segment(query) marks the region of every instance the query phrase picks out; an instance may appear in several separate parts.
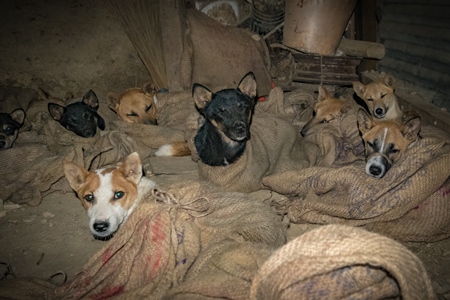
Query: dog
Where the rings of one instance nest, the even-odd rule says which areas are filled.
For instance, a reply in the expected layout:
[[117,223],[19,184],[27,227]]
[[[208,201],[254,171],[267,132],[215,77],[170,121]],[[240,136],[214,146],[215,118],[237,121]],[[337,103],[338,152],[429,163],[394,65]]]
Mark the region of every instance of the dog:
[[64,106],[51,102],[48,105],[48,110],[52,118],[61,124],[66,129],[73,132],[79,136],[87,138],[92,137],[96,134],[96,130],[97,126],[100,130],[104,130],[106,126],[104,119],[98,114],[99,102],[97,97],[93,90],[89,90],[83,97],[81,101],[72,103],[66,106]]
[[89,218],[89,229],[96,239],[107,240],[111,238],[120,226],[124,224],[129,216],[139,203],[140,201],[155,185],[153,181],[143,175],[141,161],[138,153],[134,152],[127,157],[121,164],[113,168],[99,169],[95,171],[91,172],[76,164],[66,160],[63,164],[64,173],[71,187],[76,193],[87,213]]
[[24,109],[17,109],[12,112],[8,114],[9,113],[0,113],[0,149],[7,149],[11,148],[14,142],[18,138],[19,130],[22,126],[24,122],[26,115]]
[[143,124],[157,125],[156,113],[157,113],[156,103],[157,103],[156,91],[151,83],[148,82],[143,84],[140,88],[138,87],[130,88],[121,94],[110,92],[107,93],[107,100],[109,108],[119,115],[121,120],[128,122],[142,123]]
[[393,120],[401,123],[401,119],[403,114],[402,110],[399,105],[398,100],[394,92],[395,84],[395,78],[390,74],[382,72],[381,75],[380,80],[372,82],[366,85],[360,82],[353,82],[353,88],[355,92],[366,104],[371,114],[376,118],[380,120]]
[[216,93],[212,93],[209,89],[200,84],[196,83],[192,87],[193,98],[196,106],[199,111],[205,118],[204,124],[199,129],[194,139],[194,144],[200,160],[204,163],[211,166],[225,166],[233,163],[241,156],[250,137],[250,126],[256,94],[256,80],[253,73],[249,71],[241,80],[236,89],[225,89],[221,90]]
[[374,120],[365,110],[361,109],[357,112],[358,127],[364,141],[365,147],[366,165],[365,170],[366,174],[375,178],[382,178],[391,167],[394,164],[405,154],[406,150],[414,144],[418,140],[421,127],[421,117],[415,114],[406,114],[401,124],[394,121],[384,121]]
[[350,100],[343,100],[332,97],[328,91],[323,86],[319,86],[319,90],[318,97],[317,101],[314,107],[313,116],[301,129],[301,135],[306,136],[309,130],[317,125],[322,124],[333,123],[337,117],[347,112],[351,109],[357,104]]

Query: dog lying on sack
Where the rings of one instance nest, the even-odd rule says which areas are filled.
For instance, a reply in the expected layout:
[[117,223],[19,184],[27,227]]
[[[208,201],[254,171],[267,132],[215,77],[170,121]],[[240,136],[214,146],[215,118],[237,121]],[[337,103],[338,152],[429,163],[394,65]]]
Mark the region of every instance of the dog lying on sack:
[[212,182],[229,190],[244,192],[251,192],[263,188],[261,181],[263,177],[274,172],[305,168],[311,165],[305,149],[312,153],[317,152],[317,147],[306,149],[300,142],[300,137],[296,128],[283,119],[275,115],[261,113],[253,116],[253,110],[255,103],[257,82],[253,73],[249,72],[241,80],[236,89],[224,89],[214,93],[201,84],[193,84],[193,97],[196,107],[204,117],[204,123],[196,133],[191,146],[195,151],[192,158],[198,161],[200,178]]

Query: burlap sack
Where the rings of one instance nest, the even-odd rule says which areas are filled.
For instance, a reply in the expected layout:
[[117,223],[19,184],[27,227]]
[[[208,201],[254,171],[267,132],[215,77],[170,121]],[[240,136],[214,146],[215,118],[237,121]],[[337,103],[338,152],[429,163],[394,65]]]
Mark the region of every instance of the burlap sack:
[[249,299],[388,299],[437,299],[427,272],[419,258],[399,243],[386,237],[356,228],[339,225],[328,225],[313,230],[298,237],[276,251],[262,266],[253,280]]
[[249,294],[252,281],[258,270],[275,249],[265,244],[245,242],[241,243],[231,240],[225,240],[212,245],[208,248],[203,250],[187,274],[183,283],[171,290],[163,299],[243,299],[241,300],[249,299]]
[[314,103],[314,96],[308,92],[300,90],[296,90],[291,92],[285,93],[283,91],[280,87],[274,87],[263,101],[257,101],[255,108],[255,114],[259,114],[260,112],[278,115],[300,130],[312,114]]
[[316,164],[320,166],[328,167],[333,166],[340,166],[348,164],[358,160],[364,160],[364,143],[359,131],[357,121],[357,111],[361,108],[355,105],[355,107],[337,117],[332,123],[323,124],[319,124],[311,128],[307,133],[304,139],[318,145],[322,154],[322,159]]
[[261,181],[263,177],[273,173],[282,172],[290,170],[302,170],[315,164],[318,152],[315,146],[307,143],[302,139],[297,129],[276,115],[259,113],[253,116],[250,131],[250,138],[247,142],[246,147],[241,157],[235,163],[225,166],[210,166],[202,163],[198,158],[191,138],[190,141],[193,160],[198,160],[199,171],[199,175],[201,179],[211,182],[228,190],[242,192],[252,192],[260,189],[264,187]]
[[[442,192],[450,175],[450,140],[447,134],[435,128],[424,127],[421,134],[423,138],[406,151],[404,155],[387,173],[383,178],[379,179],[372,178],[365,173],[365,164],[361,162],[338,168],[313,167],[300,171],[292,171],[270,175],[263,179],[263,183],[275,191],[291,197],[291,201],[279,204],[285,207],[284,212],[291,221],[295,223],[305,222],[323,224],[338,223],[356,226],[381,223],[385,225],[370,225],[373,229],[386,234],[393,234],[397,239],[417,241],[435,241],[450,236],[450,193]],[[416,222],[407,222],[401,219],[405,217],[414,218]],[[387,228],[396,226],[395,230]],[[436,217],[443,218],[436,221]],[[435,205],[426,205],[431,202]]]
[[119,299],[133,299],[142,298],[161,299],[172,288],[178,286],[196,261],[200,251],[224,240],[230,240],[240,243],[253,243],[262,244],[272,247],[279,247],[286,242],[285,228],[267,204],[250,199],[246,194],[224,192],[206,183],[192,182],[183,182],[162,190],[154,190],[148,198],[136,208],[124,225],[102,250],[93,256],[74,279],[56,290],[55,299],[103,298],[115,296]]
[[186,9],[186,30],[183,45],[183,49],[182,58],[180,64],[180,71],[182,84],[185,89],[190,89],[193,83],[200,83],[206,86],[237,86],[243,75],[251,71],[255,74],[258,85],[257,91],[259,96],[267,95],[271,90],[270,61],[265,42],[257,35],[248,30],[230,26],[225,26],[201,12],[194,9]]

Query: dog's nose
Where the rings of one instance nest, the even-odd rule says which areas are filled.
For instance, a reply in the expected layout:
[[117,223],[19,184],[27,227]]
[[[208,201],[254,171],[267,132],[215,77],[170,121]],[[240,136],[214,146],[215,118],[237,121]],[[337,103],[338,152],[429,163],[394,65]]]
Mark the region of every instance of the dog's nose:
[[382,108],[378,108],[375,110],[375,114],[379,116],[383,115],[384,114],[384,110]]
[[93,224],[93,227],[95,231],[101,233],[101,232],[105,232],[109,227],[109,222],[103,221],[101,222],[97,222]]
[[369,168],[369,172],[374,176],[379,176],[382,172],[382,168],[378,166],[374,165],[371,165]]
[[95,135],[93,134],[95,134],[93,130],[89,128],[85,129],[83,131],[83,136],[86,137],[91,137]]
[[6,142],[2,140],[0,142],[0,147],[1,149],[5,148],[6,144]]
[[238,122],[236,122],[234,126],[234,130],[236,134],[242,134],[246,132],[246,124],[244,122],[240,121]]

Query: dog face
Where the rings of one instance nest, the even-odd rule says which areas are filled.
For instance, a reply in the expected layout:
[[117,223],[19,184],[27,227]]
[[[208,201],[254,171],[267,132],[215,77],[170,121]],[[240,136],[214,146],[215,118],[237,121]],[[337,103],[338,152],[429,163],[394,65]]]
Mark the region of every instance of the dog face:
[[365,144],[366,168],[366,173],[371,176],[377,178],[382,178],[394,163],[396,163],[404,154],[406,150],[411,144],[417,140],[421,125],[420,116],[413,116],[405,120],[402,125],[392,121],[381,121],[375,122],[369,114],[362,109],[358,111],[358,126]]
[[9,114],[7,113],[0,113],[0,149],[6,149],[11,148],[18,135],[20,127],[22,126],[25,118],[25,113],[22,109],[18,109]]
[[226,137],[232,141],[237,142],[247,141],[250,137],[250,125],[254,104],[254,100],[256,96],[256,81],[253,73],[249,71],[241,80],[236,89],[227,89],[221,90],[216,93],[212,93],[209,89],[197,83],[193,85],[193,97],[197,108],[202,115]]
[[156,91],[150,83],[146,83],[142,88],[130,88],[120,95],[111,91],[107,95],[108,106],[115,112],[116,112],[123,121],[154,125],[157,125],[156,115],[157,111],[156,106]]
[[301,131],[302,136],[305,136],[311,128],[321,124],[333,123],[337,118],[337,117],[350,110],[352,106],[350,102],[345,100],[341,100],[333,97],[330,94],[323,86],[319,86],[319,91],[318,100],[314,107],[313,118],[308,121],[303,127]]
[[105,129],[105,121],[97,112],[99,105],[97,96],[91,89],[83,98],[81,102],[72,103],[65,107],[54,103],[49,103],[48,108],[49,112],[53,119],[59,122],[66,129],[82,137],[93,137],[96,133],[96,128]]
[[371,113],[375,118],[380,119],[392,119],[399,117],[395,111],[397,106],[398,106],[396,97],[394,93],[394,88],[395,80],[393,76],[389,74],[383,73],[380,82],[372,82],[366,85],[360,82],[353,82],[353,88],[358,96],[365,101]]
[[142,176],[142,167],[140,157],[135,151],[127,157],[121,165],[115,168],[102,169],[91,172],[72,162],[64,161],[64,173],[71,187],[76,193],[87,213],[89,218],[89,228],[94,236],[101,239],[107,239],[115,233],[121,224],[123,224],[136,205],[138,198],[138,185]]

